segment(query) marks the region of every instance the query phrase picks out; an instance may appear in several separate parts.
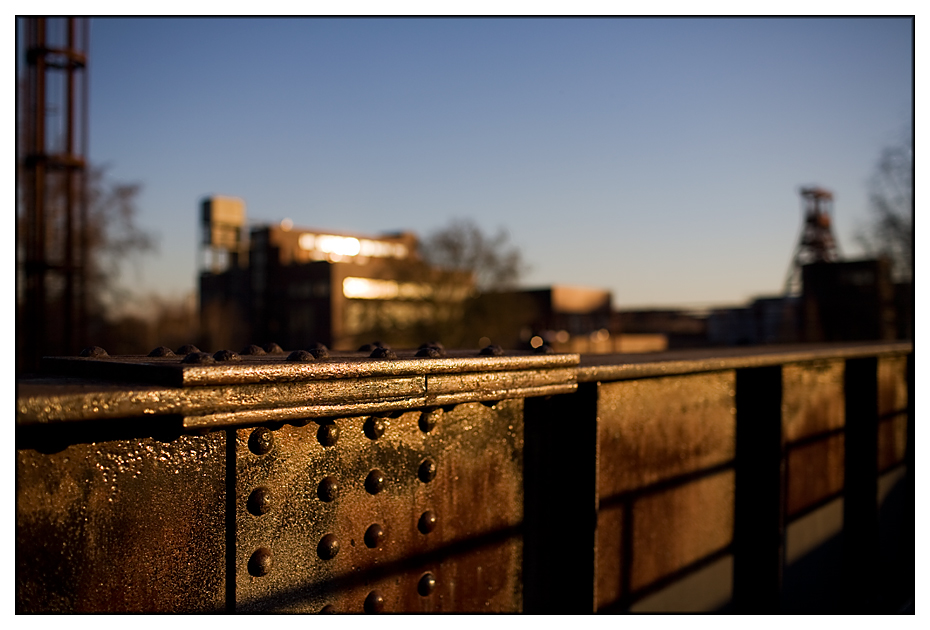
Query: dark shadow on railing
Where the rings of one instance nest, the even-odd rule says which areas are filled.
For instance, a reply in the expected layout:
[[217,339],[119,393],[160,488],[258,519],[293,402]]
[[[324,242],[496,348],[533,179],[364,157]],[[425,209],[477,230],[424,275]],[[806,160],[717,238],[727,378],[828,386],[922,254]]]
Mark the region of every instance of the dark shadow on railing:
[[639,602],[695,574],[732,554],[733,550],[732,544],[704,556],[667,574],[647,585],[626,594],[614,602],[600,606],[596,612],[606,614],[613,614],[630,612],[630,608]]
[[623,522],[621,529],[620,562],[620,594],[615,600],[598,604],[597,612],[627,612],[632,605],[672,584],[689,576],[722,558],[732,551],[732,544],[727,545],[634,589],[631,584],[636,554],[634,543],[634,520],[637,500],[687,486],[693,482],[712,477],[720,473],[734,470],[734,460],[717,465],[678,475],[644,486],[601,498],[599,502],[600,510],[621,507]]

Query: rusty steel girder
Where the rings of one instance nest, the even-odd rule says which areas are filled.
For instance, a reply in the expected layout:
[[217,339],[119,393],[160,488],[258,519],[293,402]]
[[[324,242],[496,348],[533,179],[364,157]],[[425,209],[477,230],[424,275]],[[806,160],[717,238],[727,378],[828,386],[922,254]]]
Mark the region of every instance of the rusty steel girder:
[[[841,610],[876,611],[878,599],[908,588],[913,546],[912,510],[902,526],[878,519],[913,482],[913,347],[905,342],[683,351],[641,355],[573,355],[425,350],[343,353],[317,348],[286,354],[273,346],[207,355],[194,348],[158,349],[149,356],[110,357],[97,348],[80,357],[46,358],[41,376],[18,379],[16,405],[16,612],[280,612],[469,612],[804,611],[821,586],[846,589]],[[856,552],[835,560],[835,540],[839,532]],[[901,547],[890,556],[878,547],[879,535]],[[833,563],[809,564],[817,548]]]
[[516,612],[522,611],[523,398],[574,392],[577,355],[478,356],[452,352],[446,358],[399,352],[399,358],[371,358],[359,353],[338,353],[319,359],[305,354],[196,356],[113,357],[91,350],[89,356],[45,359],[45,369],[62,376],[20,381],[17,402],[17,610],[21,612],[136,611],[233,612]]

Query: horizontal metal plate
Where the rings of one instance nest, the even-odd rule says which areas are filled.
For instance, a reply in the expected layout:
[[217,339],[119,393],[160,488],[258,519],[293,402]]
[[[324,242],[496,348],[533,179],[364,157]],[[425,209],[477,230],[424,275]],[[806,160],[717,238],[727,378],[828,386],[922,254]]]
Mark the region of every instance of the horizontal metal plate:
[[296,423],[315,418],[403,411],[413,408],[570,393],[577,388],[574,369],[580,357],[571,354],[504,357],[455,357],[436,359],[371,360],[348,357],[310,364],[288,363],[270,357],[244,358],[239,365],[180,366],[177,359],[151,359],[147,357],[74,358],[49,360],[51,366],[80,372],[88,371],[103,379],[108,372],[124,370],[143,376],[155,376],[154,380],[165,380],[166,373],[184,376],[185,386],[165,387],[73,378],[26,380],[19,384],[16,417],[19,426],[157,416],[181,416],[186,429],[208,429],[274,422]]
[[182,363],[183,357],[150,357],[138,355],[90,357],[45,357],[41,368],[46,372],[106,380],[132,381],[180,387],[199,387],[213,385],[263,384],[296,381],[435,374],[527,370],[576,366],[580,359],[578,354],[552,354],[508,353],[513,356],[478,356],[468,351],[450,351],[445,358],[417,358],[415,350],[398,350],[396,360],[374,359],[364,353],[330,352],[330,358],[306,363],[287,360],[287,354],[257,356],[247,355],[236,361],[195,364]]
[[667,352],[617,355],[584,355],[578,369],[578,382],[608,381],[734,369],[751,368],[825,359],[842,359],[891,354],[905,354],[913,351],[913,345],[908,342],[844,342],[829,344],[803,344],[795,345],[729,348],[709,348],[681,350]]

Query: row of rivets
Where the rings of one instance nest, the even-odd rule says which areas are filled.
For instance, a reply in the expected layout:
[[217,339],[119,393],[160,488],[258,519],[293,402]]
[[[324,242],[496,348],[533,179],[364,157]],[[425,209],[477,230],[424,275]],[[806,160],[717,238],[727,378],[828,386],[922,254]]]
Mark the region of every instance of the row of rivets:
[[[377,590],[373,590],[367,596],[364,603],[364,611],[367,613],[379,613],[383,611],[385,602],[384,597],[381,592]],[[426,597],[430,595],[435,589],[437,582],[432,573],[428,572],[421,576],[417,585],[417,591],[419,595]],[[329,604],[320,609],[320,614],[328,614],[335,613],[336,609],[333,605]]]
[[[271,491],[267,487],[261,486],[252,491],[247,500],[247,511],[256,516],[260,516],[269,512],[273,506],[273,499]],[[274,434],[268,428],[260,427],[251,432],[248,441],[248,448],[253,454],[264,455],[270,452],[274,446]],[[267,575],[272,565],[272,551],[266,547],[262,547],[254,551],[248,562],[248,570],[251,575],[258,577]]]
[[[242,355],[251,356],[274,355],[284,354],[283,350],[277,343],[269,343],[262,346],[250,344],[237,353],[229,350],[221,350],[211,355],[202,351],[193,344],[184,344],[174,351],[164,346],[155,347],[147,356],[152,357],[167,357],[182,356],[184,363],[202,364],[217,361],[239,361]],[[291,352],[287,357],[288,361],[306,362],[330,358],[327,346],[316,341],[306,348]],[[360,347],[360,352],[370,352],[370,358],[389,359],[398,359],[397,354],[390,348],[377,341]],[[445,349],[440,342],[431,342],[420,346],[415,356],[429,358],[441,358],[447,356]],[[80,352],[80,357],[100,358],[108,356],[107,351],[98,346],[89,346]],[[503,356],[504,352],[500,346],[491,344],[479,350],[479,356]],[[552,353],[552,348],[545,344],[535,352]]]
[[[326,476],[318,483],[317,495],[320,500],[326,502],[334,502],[339,490],[339,484],[335,476]],[[385,477],[383,472],[374,468],[367,476],[364,484],[367,492],[373,495],[380,493],[385,487]],[[424,483],[428,483],[434,480],[438,470],[437,466],[431,458],[423,459],[418,469],[417,476]]]
[[[260,427],[251,434],[249,441],[249,448],[257,455],[263,455],[270,451],[273,445],[273,434],[268,428]],[[340,433],[339,427],[334,424],[322,424],[317,431],[317,440],[324,447],[334,446],[338,440]],[[372,417],[367,419],[364,425],[364,432],[371,440],[376,440],[383,436],[386,429],[386,424],[382,418]],[[428,432],[435,424],[434,420],[429,428],[423,430]]]
[[[266,575],[270,572],[273,563],[271,550],[266,547],[261,547],[253,553],[248,562],[248,570],[251,575],[258,577]],[[323,560],[330,560],[336,557],[340,550],[340,544],[335,535],[330,533],[323,536],[317,544],[317,554]],[[372,549],[380,547],[386,537],[383,527],[376,523],[368,527],[364,535],[364,541],[367,547]],[[433,512],[427,511],[419,518],[418,529],[424,534],[428,534],[436,527],[437,518]],[[418,590],[422,596],[430,593],[435,585],[435,580],[428,573],[431,583],[425,593],[423,591],[426,587],[422,578]]]
[[[318,543],[317,552],[320,558],[324,560],[331,560],[338,554],[340,547],[339,542],[335,535],[330,533],[323,536]],[[385,538],[385,533],[383,528],[380,524],[376,523],[369,526],[366,530],[363,539],[368,548],[377,548],[382,544]],[[435,513],[429,510],[422,514],[418,521],[417,527],[420,532],[425,535],[430,533],[435,529],[438,519]]]

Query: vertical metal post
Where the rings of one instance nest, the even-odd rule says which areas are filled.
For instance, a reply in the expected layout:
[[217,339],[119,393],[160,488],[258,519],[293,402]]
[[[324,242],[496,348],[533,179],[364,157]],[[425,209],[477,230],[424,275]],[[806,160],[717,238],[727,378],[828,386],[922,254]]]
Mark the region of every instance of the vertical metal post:
[[784,471],[782,423],[782,365],[736,370],[736,466],[734,532],[734,607],[737,612],[751,614],[770,614],[779,612],[784,554]]
[[845,365],[845,404],[846,412],[844,522],[844,559],[845,591],[849,599],[846,605],[850,613],[875,613],[879,555],[878,516],[878,451],[878,361],[877,356],[846,360]]
[[576,393],[545,398],[528,398],[525,403],[524,440],[524,555],[523,568],[524,596],[523,613],[583,614],[595,612],[595,531],[597,520],[597,383],[581,383]]

